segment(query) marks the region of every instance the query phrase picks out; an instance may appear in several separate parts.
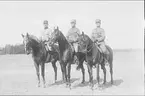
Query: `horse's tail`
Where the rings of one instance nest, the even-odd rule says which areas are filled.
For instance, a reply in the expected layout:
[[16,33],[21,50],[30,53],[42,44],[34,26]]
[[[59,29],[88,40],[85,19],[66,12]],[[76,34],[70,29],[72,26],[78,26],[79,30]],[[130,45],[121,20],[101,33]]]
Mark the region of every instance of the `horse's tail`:
[[111,47],[107,45],[106,46],[106,47],[109,52],[109,60],[108,58],[109,65],[110,63],[112,67],[113,65],[113,51]]

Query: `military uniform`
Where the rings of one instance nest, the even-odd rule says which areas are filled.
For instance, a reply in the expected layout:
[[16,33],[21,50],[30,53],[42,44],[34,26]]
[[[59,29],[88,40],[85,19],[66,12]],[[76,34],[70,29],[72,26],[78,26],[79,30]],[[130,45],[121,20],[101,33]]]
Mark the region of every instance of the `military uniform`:
[[[101,52],[105,54],[108,54],[108,52],[105,45],[105,40],[104,42],[105,38],[105,32],[103,28],[98,27],[94,29],[93,28],[92,35],[92,40],[98,44],[96,45],[98,45]],[[101,22],[98,18],[96,21],[97,22]]]
[[[46,28],[42,31],[41,32],[41,36],[40,37],[41,41],[45,42],[46,47],[47,51],[48,49],[51,50],[51,46],[49,46],[49,41],[51,37],[52,31],[50,28]],[[48,24],[48,21],[44,20],[46,21],[43,22]]]
[[41,33],[41,40],[44,41],[49,41],[51,37],[52,31],[52,30],[48,28],[49,29],[44,29]]
[[[80,30],[78,28],[74,27],[75,28],[70,28],[68,32],[66,37],[69,42],[73,45],[75,51],[79,50],[78,49],[78,46],[76,42],[77,42],[78,39],[80,34]],[[71,22],[76,23],[76,20],[72,20]]]
[[68,31],[67,38],[69,42],[76,42],[78,39],[80,34],[80,30],[79,29],[75,27],[76,28],[72,28]]

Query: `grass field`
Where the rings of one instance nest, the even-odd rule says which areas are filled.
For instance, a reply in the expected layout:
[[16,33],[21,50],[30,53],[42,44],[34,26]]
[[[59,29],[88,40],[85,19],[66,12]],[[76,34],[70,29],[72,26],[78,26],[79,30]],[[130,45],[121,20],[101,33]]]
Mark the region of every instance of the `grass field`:
[[[113,70],[114,72],[114,85],[111,86],[110,82],[110,78],[109,69],[106,65],[107,71],[107,84],[104,86],[98,87],[97,84],[95,85],[94,90],[93,92],[88,85],[88,77],[89,79],[87,68],[85,64],[84,63],[85,69],[85,76],[86,82],[84,85],[80,84],[82,77],[81,71],[77,71],[76,69],[76,65],[72,65],[71,74],[72,89],[66,88],[65,84],[61,82],[61,74],[59,62],[57,65],[58,69],[58,78],[57,83],[54,83],[54,72],[52,67],[50,63],[46,64],[45,71],[45,75],[47,87],[43,88],[42,86],[38,88],[37,85],[37,81],[36,72],[33,63],[31,55],[0,55],[0,95],[52,95],[82,95],[117,95],[115,94],[122,95],[132,95],[130,94],[143,95],[144,93],[144,64],[143,59],[144,61],[143,55],[143,51],[139,51],[134,50],[130,51],[115,51],[114,54]],[[93,69],[94,83],[96,83],[96,73],[96,69]],[[103,79],[102,69],[100,72],[101,76],[101,79]]]

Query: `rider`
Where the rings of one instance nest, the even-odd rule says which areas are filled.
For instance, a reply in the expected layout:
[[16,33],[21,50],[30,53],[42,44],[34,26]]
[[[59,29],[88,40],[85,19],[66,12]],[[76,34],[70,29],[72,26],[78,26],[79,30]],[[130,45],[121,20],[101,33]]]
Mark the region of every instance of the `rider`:
[[68,32],[66,37],[69,43],[70,42],[73,46],[75,51],[77,51],[77,43],[76,43],[78,39],[80,34],[80,30],[77,28],[76,27],[76,20],[74,19],[72,20],[71,21],[71,25],[72,29],[71,27]]
[[[76,26],[76,20],[74,19],[72,20],[71,20],[70,24],[71,22],[71,27],[68,32],[66,37],[69,43],[72,43],[70,44],[74,47],[72,48],[74,51],[78,51],[78,47],[77,43],[78,45],[77,41],[79,37],[80,33],[80,31]],[[76,57],[75,60],[76,62]]]
[[52,49],[51,48],[49,45],[49,41],[51,37],[52,31],[48,26],[48,21],[46,20],[44,20],[43,25],[44,25],[44,29],[41,33],[41,38],[40,39],[44,42],[46,46],[45,47],[47,51]]
[[[104,29],[100,27],[101,25],[101,20],[100,19],[96,19],[95,24],[96,22],[96,27],[97,28],[93,29],[92,34],[92,38],[93,42],[94,42],[99,46],[97,46],[100,51],[103,55],[104,58],[106,54],[110,54],[109,53],[105,45],[105,33]],[[105,60],[106,62],[106,59]]]

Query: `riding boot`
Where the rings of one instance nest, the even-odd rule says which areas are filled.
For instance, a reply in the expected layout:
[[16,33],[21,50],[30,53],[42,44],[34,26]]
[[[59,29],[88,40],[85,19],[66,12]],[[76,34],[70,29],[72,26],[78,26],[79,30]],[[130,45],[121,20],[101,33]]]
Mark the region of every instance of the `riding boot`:
[[48,51],[48,48],[46,44],[45,47],[46,51]]
[[105,53],[103,53],[104,63],[106,65],[108,65],[108,62],[107,57]]

